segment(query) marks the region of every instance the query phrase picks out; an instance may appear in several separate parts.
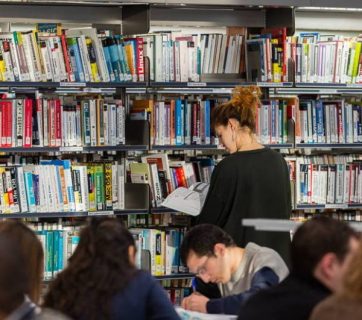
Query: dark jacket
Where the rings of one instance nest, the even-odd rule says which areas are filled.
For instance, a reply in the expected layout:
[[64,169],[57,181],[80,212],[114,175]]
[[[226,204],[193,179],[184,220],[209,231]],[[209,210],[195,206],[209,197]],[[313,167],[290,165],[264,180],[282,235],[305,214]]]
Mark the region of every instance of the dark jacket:
[[249,299],[242,307],[239,314],[239,320],[308,320],[313,308],[321,301],[329,296],[331,291],[314,278],[303,278],[290,274],[285,280],[275,287],[261,291]]
[[255,231],[253,227],[241,227],[241,220],[245,218],[264,218],[289,219],[291,212],[291,194],[288,167],[281,154],[268,148],[263,148],[256,150],[237,152],[228,156],[219,163],[214,170],[212,175],[208,194],[201,212],[195,223],[210,223],[219,226],[232,236],[238,246],[243,247],[250,242],[276,250],[288,264],[290,240],[289,234],[282,232],[272,232]]
[[118,320],[126,320],[130,319],[141,320],[179,320],[179,318],[165,291],[157,281],[147,272],[140,271],[128,285],[125,289],[114,297],[112,303],[112,312],[111,319]]

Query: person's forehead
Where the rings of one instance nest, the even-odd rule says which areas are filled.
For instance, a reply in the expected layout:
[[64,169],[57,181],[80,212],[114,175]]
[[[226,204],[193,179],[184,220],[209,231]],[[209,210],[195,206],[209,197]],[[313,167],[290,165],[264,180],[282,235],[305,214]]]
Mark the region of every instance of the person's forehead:
[[204,256],[200,256],[195,253],[196,252],[191,251],[190,252],[187,258],[187,262],[188,264],[197,265],[202,263],[208,257]]

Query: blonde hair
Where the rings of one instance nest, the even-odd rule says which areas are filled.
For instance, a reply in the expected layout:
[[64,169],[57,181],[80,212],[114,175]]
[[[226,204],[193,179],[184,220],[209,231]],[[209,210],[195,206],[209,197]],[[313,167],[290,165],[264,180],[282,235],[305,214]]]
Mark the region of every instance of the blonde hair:
[[222,125],[226,126],[230,119],[236,119],[239,123],[241,128],[247,127],[253,132],[255,132],[256,124],[256,111],[260,104],[261,89],[257,86],[249,86],[247,87],[235,87],[233,90],[231,99],[227,102],[219,105],[212,110],[211,119],[212,127],[215,128],[215,126]]
[[43,277],[44,261],[44,255],[42,246],[40,241],[34,232],[22,222],[13,220],[0,221],[0,233],[6,235],[6,237],[18,247],[23,258],[26,264],[23,266],[26,270],[28,287],[24,294],[27,294],[34,303],[39,303],[41,291],[41,285]]

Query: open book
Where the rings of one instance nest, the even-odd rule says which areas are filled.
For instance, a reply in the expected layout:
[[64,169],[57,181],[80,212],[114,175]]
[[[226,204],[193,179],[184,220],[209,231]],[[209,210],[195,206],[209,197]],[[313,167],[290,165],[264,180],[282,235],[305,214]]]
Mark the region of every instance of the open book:
[[202,313],[186,310],[180,307],[176,307],[176,311],[182,320],[230,320],[235,319],[238,317],[234,315],[214,314],[210,314]]
[[199,215],[205,201],[207,193],[209,188],[209,184],[200,182],[199,182],[192,185],[188,188],[180,187],[175,190],[170,194],[167,197],[162,204],[165,207],[179,211],[190,215],[195,216]]

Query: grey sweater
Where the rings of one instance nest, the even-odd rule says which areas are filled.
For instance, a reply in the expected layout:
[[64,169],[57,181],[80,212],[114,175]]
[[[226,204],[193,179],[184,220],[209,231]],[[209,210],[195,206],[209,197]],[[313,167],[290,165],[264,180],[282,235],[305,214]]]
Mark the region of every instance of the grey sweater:
[[207,304],[207,309],[208,313],[238,314],[241,305],[254,294],[261,289],[267,288],[276,285],[288,275],[288,269],[284,262],[277,252],[269,248],[259,246],[254,243],[248,243],[245,249],[243,258],[236,272],[232,275],[231,280],[227,283],[219,285],[222,298],[209,300]]

